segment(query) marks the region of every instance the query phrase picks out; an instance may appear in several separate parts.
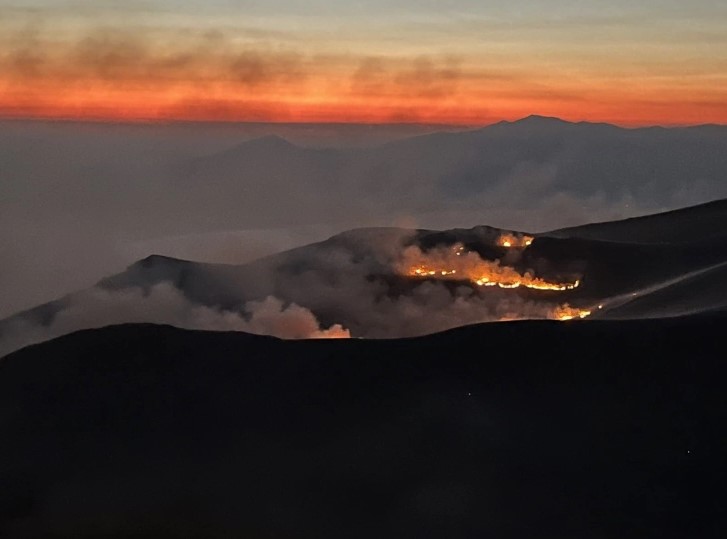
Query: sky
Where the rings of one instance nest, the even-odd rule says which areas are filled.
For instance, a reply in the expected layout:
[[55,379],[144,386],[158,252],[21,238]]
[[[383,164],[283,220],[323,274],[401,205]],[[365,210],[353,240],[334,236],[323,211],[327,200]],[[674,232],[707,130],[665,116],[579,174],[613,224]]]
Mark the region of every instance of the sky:
[[0,0],[0,118],[36,118],[135,121],[410,123],[481,125],[537,114],[577,121],[603,121],[625,126],[727,123],[727,4],[722,0],[663,1],[487,0],[420,0],[308,1],[180,0]]

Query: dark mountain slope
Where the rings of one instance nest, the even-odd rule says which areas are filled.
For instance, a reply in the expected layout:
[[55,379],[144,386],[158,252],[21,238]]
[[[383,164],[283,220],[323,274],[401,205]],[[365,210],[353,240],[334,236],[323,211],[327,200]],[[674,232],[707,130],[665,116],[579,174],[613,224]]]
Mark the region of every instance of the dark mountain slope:
[[727,237],[727,229],[724,225],[727,221],[727,200],[717,200],[708,203],[661,213],[617,221],[589,224],[552,231],[544,234],[553,237],[575,237],[594,240],[641,243],[688,243],[698,241],[717,241]]
[[[594,312],[599,318],[654,317],[697,312],[727,306],[727,286],[712,269],[727,262],[727,201],[716,202],[666,213],[537,235],[527,248],[512,250],[497,244],[503,230],[486,226],[438,231],[387,227],[349,230],[323,241],[265,257],[244,265],[207,264],[152,255],[130,266],[126,271],[99,281],[97,286],[0,321],[0,354],[74,330],[128,322],[167,323],[192,329],[249,329],[243,325],[251,304],[272,296],[287,305],[293,303],[307,310],[326,328],[339,323],[355,337],[376,338],[422,335],[463,325],[506,318],[546,318],[555,307],[566,304]],[[424,253],[452,253],[456,244],[478,254],[481,259],[510,267],[522,275],[529,273],[552,282],[580,283],[572,290],[546,291],[528,289],[504,290],[475,286],[472,281],[410,276],[409,266],[400,264],[407,249],[414,246]],[[92,307],[99,316],[83,315]]]
[[727,262],[665,281],[630,294],[608,300],[607,310],[594,313],[595,317],[612,319],[653,318],[667,316],[678,316],[714,310],[727,310],[727,292],[724,287],[727,282]]
[[0,362],[0,464],[0,529],[5,537],[337,537],[647,538],[722,537],[725,529],[727,422],[727,369],[721,339],[726,316],[715,315],[645,321],[523,322],[479,325],[411,340],[285,341],[236,333],[187,332],[168,327],[127,325],[77,333],[12,354]]

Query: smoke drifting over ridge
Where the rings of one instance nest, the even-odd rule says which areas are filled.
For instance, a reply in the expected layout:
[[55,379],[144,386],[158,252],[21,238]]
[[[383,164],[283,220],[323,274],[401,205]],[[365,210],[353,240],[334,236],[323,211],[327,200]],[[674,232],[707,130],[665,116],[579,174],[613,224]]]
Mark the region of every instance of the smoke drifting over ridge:
[[227,310],[194,303],[187,299],[181,291],[167,282],[162,282],[145,289],[134,287],[117,290],[110,290],[96,287],[74,294],[66,306],[56,313],[51,323],[46,326],[21,319],[12,321],[5,326],[0,341],[0,356],[27,345],[48,340],[78,330],[132,322],[172,325],[180,328],[213,331],[239,331],[288,339],[343,338],[351,337],[349,331],[337,324],[327,328],[320,327],[317,319],[309,310],[294,304],[286,304],[277,298],[269,296],[259,301],[251,301],[244,304],[240,310]]
[[[571,307],[567,296],[576,286],[539,286],[547,282],[530,270],[519,271],[508,265],[518,262],[522,251],[530,246],[505,248],[496,230],[483,227],[468,232],[487,248],[495,250],[497,258],[488,261],[443,237],[445,244],[421,249],[422,232],[395,228],[360,229],[341,234],[326,241],[274,255],[240,266],[205,265],[158,257],[149,258],[83,292],[67,296],[39,313],[30,312],[0,323],[0,342],[5,353],[24,345],[80,329],[129,322],[152,322],[193,329],[246,331],[289,339],[310,338],[397,338],[423,335],[474,323],[522,319],[568,319],[588,316],[588,309]],[[421,275],[411,271],[419,263],[442,264],[447,256],[478,272],[485,268],[499,287],[482,286],[475,278],[450,279],[453,275]],[[513,283],[512,279],[538,285],[533,289]],[[430,231],[422,237],[436,237],[439,233]],[[502,238],[516,238],[511,234]]]
[[[139,259],[154,253],[208,262],[245,263],[255,258],[323,239],[344,230],[368,226],[402,225],[433,229],[487,225],[532,232],[644,214],[727,196],[722,170],[727,169],[727,133],[720,127],[661,130],[629,130],[594,124],[571,124],[541,117],[464,132],[445,132],[370,146],[355,146],[366,131],[366,141],[399,138],[397,128],[316,126],[215,126],[205,125],[141,126],[0,122],[0,253],[0,318],[89,286]],[[317,140],[317,147],[306,147],[274,137],[250,138],[277,130],[299,141]],[[336,128],[341,132],[337,147],[320,148],[322,137],[334,144]],[[694,178],[687,188],[684,178]]]
[[474,323],[529,319],[570,320],[591,317],[596,319],[655,318],[724,310],[727,300],[724,287],[727,199],[667,213],[538,234],[526,234],[484,226],[439,231],[382,227],[350,230],[322,241],[264,257],[242,265],[205,264],[158,256],[145,258],[83,292],[76,293],[0,321],[0,346],[4,352],[67,332],[115,323],[150,322],[189,328],[260,333],[291,339],[345,337],[377,339],[419,336]]

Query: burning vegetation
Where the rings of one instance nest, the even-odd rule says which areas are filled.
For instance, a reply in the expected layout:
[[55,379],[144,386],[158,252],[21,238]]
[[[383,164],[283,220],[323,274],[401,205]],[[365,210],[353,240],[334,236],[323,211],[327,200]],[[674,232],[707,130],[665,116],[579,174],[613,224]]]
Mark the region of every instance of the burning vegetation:
[[[477,252],[467,250],[460,242],[453,246],[444,248],[437,248],[424,252],[417,246],[410,246],[405,249],[397,268],[398,273],[417,278],[467,282],[474,287],[498,287],[502,289],[514,289],[522,287],[535,290],[548,291],[566,291],[576,289],[580,284],[580,279],[569,282],[552,282],[534,275],[532,271],[520,272],[513,267],[502,265],[500,260],[483,260]],[[566,303],[552,307],[547,314],[547,318],[566,321],[581,318],[585,318],[591,314],[590,310],[573,307]],[[502,247],[523,249],[532,244],[533,238],[528,236],[517,236],[513,234],[502,234],[496,243]]]
[[504,233],[500,235],[497,241],[497,244],[502,247],[509,248],[525,248],[531,245],[534,238],[530,236],[524,235],[517,235],[513,233]]
[[477,252],[467,251],[463,245],[457,244],[451,249],[437,249],[426,252],[421,251],[418,247],[408,247],[404,253],[404,272],[410,276],[425,277],[453,280],[466,280],[479,287],[486,287],[497,286],[501,288],[511,289],[523,287],[540,290],[562,291],[575,289],[580,285],[580,281],[576,280],[572,282],[550,282],[536,276],[531,272],[520,273],[513,267],[501,265],[499,260],[491,261],[482,259]]

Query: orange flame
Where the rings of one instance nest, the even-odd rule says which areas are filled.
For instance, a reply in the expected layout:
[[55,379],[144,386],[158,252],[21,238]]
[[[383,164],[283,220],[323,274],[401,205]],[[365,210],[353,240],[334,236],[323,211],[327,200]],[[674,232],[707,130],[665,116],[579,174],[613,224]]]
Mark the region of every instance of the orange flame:
[[591,315],[592,311],[573,307],[566,303],[553,309],[550,318],[561,321],[566,321],[580,318],[581,319],[585,318]]
[[[562,291],[576,289],[580,284],[579,280],[568,283],[554,283],[535,276],[530,272],[520,273],[514,268],[507,266],[501,266],[499,260],[493,261],[483,260],[478,253],[465,250],[464,246],[457,244],[452,250],[435,250],[424,253],[417,247],[410,247],[405,250],[403,260],[403,273],[417,277],[430,277],[453,280],[467,280],[480,287],[488,287],[497,286],[501,288],[512,289],[523,286],[531,289],[542,290]],[[521,242],[524,246],[526,240],[522,239]]]
[[[463,245],[457,243],[454,247],[446,249],[435,249],[425,253],[418,246],[411,246],[405,249],[397,268],[398,272],[414,277],[428,279],[468,281],[478,287],[498,287],[504,289],[513,289],[521,287],[538,290],[559,291],[573,290],[581,284],[579,279],[572,282],[550,282],[534,275],[529,271],[522,274],[512,267],[501,265],[499,260],[491,261],[482,259],[478,253],[466,250]],[[591,310],[574,307],[567,304],[557,305],[547,311],[547,318],[563,321],[586,318],[591,315]],[[497,241],[501,246],[523,248],[532,244],[532,238],[527,236],[519,237],[512,235],[504,235]]]
[[524,235],[516,235],[512,233],[504,233],[500,235],[496,243],[500,246],[508,248],[525,248],[531,245],[534,238],[530,236]]

